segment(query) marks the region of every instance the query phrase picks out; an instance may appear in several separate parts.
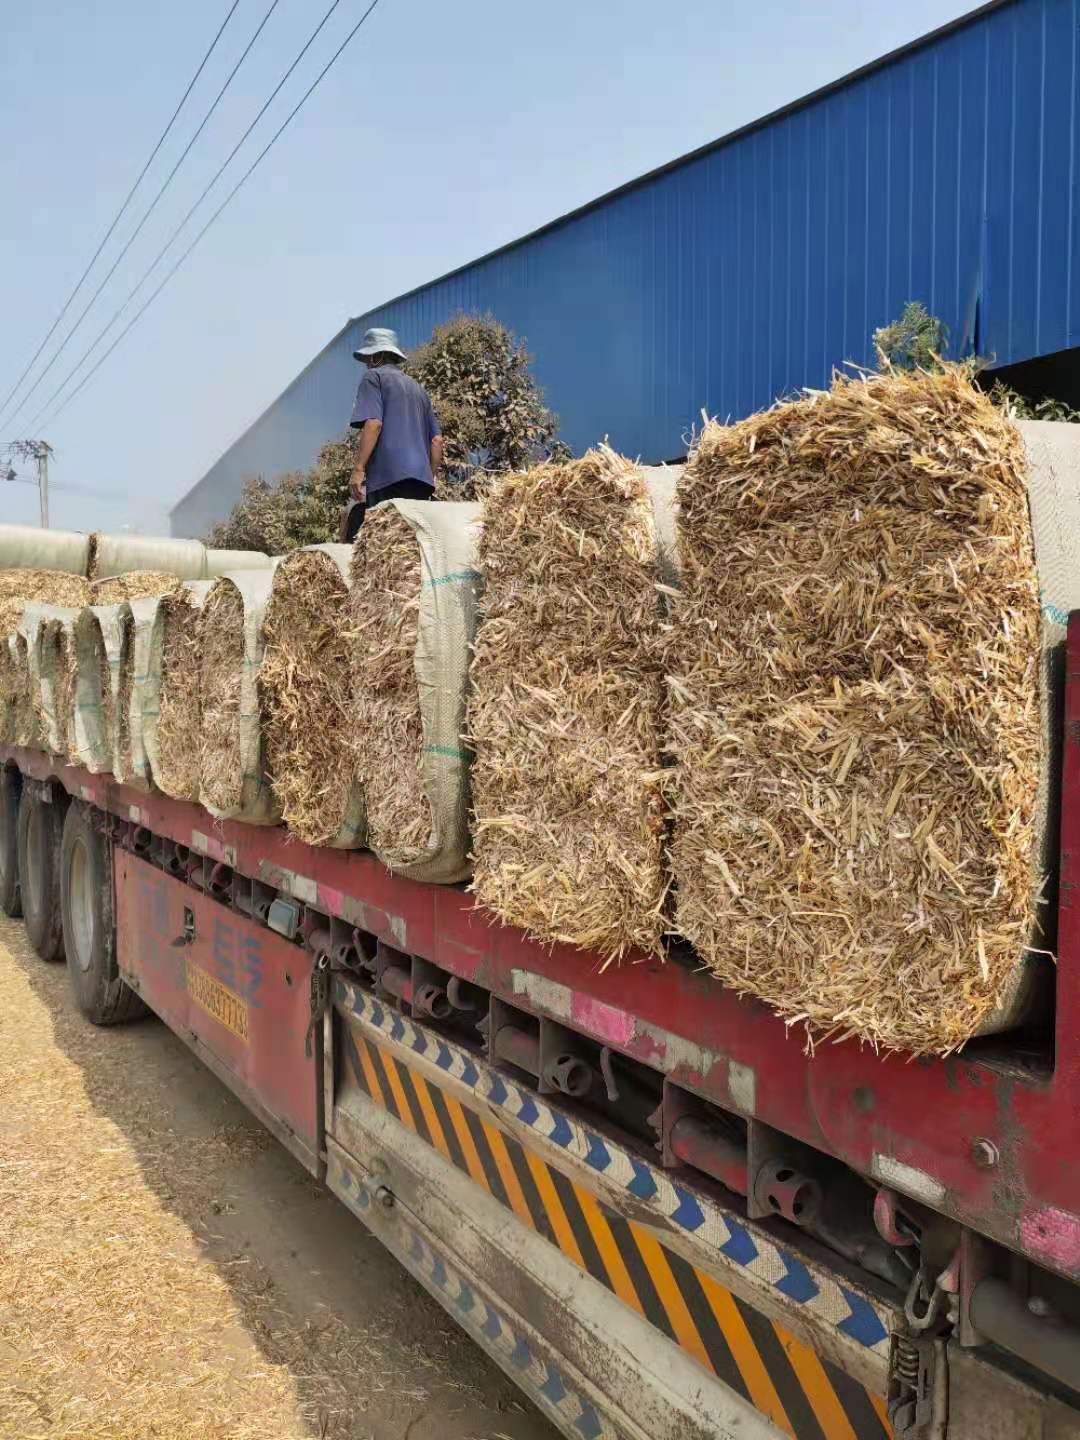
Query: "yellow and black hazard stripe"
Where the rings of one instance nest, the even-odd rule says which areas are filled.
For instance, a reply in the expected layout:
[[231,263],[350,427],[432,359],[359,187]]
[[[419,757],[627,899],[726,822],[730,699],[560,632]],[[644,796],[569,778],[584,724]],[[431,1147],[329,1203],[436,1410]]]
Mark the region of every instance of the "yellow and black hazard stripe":
[[545,1238],[795,1440],[883,1440],[891,1434],[884,1401],[680,1255],[661,1243],[650,1228],[618,1214],[592,1191],[564,1175],[510,1135],[349,1026],[343,1028],[344,1049],[355,1079],[368,1096],[514,1213],[523,1224]]

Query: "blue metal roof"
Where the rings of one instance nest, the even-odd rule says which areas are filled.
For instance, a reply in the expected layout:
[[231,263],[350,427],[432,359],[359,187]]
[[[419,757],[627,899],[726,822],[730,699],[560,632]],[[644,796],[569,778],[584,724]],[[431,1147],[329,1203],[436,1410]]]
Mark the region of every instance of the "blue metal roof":
[[422,343],[434,325],[459,311],[489,311],[527,340],[535,370],[575,451],[607,435],[618,449],[653,462],[680,454],[701,413],[743,416],[798,386],[823,386],[835,366],[872,361],[870,334],[914,298],[947,321],[956,354],[976,349],[1003,365],[1072,347],[1080,336],[1080,287],[1074,286],[1080,233],[1075,223],[1080,0],[1000,0],[840,82],[594,202],[547,227],[352,321],[174,510],[174,527],[191,533],[209,511],[226,512],[244,476],[306,466],[321,442],[344,429],[357,376],[350,354],[356,336],[373,323],[397,329],[407,347]]

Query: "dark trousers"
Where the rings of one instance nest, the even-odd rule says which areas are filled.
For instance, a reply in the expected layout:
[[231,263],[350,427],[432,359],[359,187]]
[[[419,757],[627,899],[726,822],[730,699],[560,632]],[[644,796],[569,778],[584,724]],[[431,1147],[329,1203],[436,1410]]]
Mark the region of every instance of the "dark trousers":
[[367,509],[372,508],[385,501],[393,499],[430,500],[434,489],[427,483],[414,479],[404,479],[375,491],[368,501],[353,501],[348,509],[343,538],[345,543],[352,543],[362,526]]

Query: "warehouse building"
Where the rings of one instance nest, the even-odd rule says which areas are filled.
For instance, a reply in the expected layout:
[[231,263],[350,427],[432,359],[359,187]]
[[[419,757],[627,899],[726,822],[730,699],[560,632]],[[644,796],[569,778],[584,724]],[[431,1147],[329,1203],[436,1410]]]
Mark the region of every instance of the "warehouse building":
[[684,454],[688,435],[702,413],[741,417],[800,386],[824,387],[835,366],[872,362],[871,333],[916,298],[948,324],[952,354],[987,354],[1019,390],[1080,402],[1075,346],[1080,342],[1080,224],[1075,220],[1080,0],[997,0],[794,104],[627,185],[503,248],[351,320],[172,510],[173,533],[197,536],[228,513],[247,477],[308,467],[323,442],[342,433],[358,377],[351,351],[369,325],[391,325],[409,348],[424,342],[434,326],[459,312],[491,313],[526,340],[563,437],[577,452],[606,435],[619,450],[654,463]]

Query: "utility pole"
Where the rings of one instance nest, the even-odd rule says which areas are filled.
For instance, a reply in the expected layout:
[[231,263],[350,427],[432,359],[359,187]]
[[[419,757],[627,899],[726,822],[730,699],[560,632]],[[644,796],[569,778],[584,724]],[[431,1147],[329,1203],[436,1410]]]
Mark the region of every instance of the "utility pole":
[[48,487],[48,465],[50,456],[54,453],[52,447],[45,440],[23,440],[13,442],[6,448],[23,459],[32,459],[36,462],[40,509],[40,524],[43,529],[49,528]]

